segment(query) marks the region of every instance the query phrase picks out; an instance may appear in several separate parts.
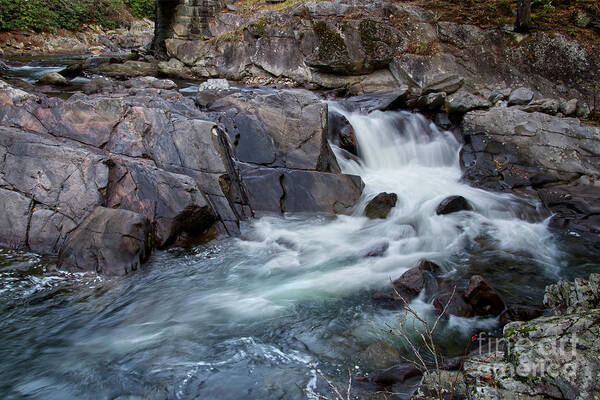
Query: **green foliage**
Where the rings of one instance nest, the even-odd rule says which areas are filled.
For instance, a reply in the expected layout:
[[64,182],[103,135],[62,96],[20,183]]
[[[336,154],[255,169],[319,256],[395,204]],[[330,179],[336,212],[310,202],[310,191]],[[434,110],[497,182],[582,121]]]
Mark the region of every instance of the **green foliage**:
[[154,0],[0,0],[0,31],[17,30],[27,30],[44,31],[60,29],[77,30],[82,24],[95,23],[111,29],[123,25],[130,19],[132,15],[138,18],[146,17],[152,19],[154,14]]
[[132,15],[137,18],[143,18],[154,19],[155,9],[155,0],[125,0],[125,3],[130,10]]

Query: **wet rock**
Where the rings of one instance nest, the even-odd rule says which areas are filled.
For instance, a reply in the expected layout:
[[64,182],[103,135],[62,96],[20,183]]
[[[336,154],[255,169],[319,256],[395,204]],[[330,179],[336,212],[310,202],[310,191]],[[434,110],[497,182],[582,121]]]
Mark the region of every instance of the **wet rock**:
[[39,84],[48,85],[62,86],[66,86],[69,85],[69,81],[63,76],[60,74],[56,72],[52,72],[41,77],[38,81]]
[[429,260],[420,260],[416,267],[417,268],[423,271],[426,271],[435,274],[442,272],[442,268],[437,264]]
[[444,129],[448,129],[452,128],[453,124],[446,113],[437,113],[435,117],[435,122],[440,128]]
[[450,196],[442,201],[438,206],[436,210],[436,215],[445,215],[457,212],[464,211],[468,211],[473,210],[472,206],[469,203],[464,197],[460,196]]
[[76,63],[70,65],[66,68],[59,72],[59,74],[66,78],[75,78],[82,75],[83,73],[83,63]]
[[517,105],[524,105],[529,104],[532,100],[534,95],[532,91],[526,88],[522,87],[516,89],[512,91],[508,99],[508,106]]
[[419,295],[425,289],[425,295],[428,299],[437,290],[438,286],[437,280],[435,278],[431,273],[421,268],[421,264],[408,270],[399,278],[392,282],[397,292],[408,302]]
[[385,241],[374,244],[375,245],[371,245],[369,249],[363,252],[363,257],[382,257],[388,249],[389,247],[389,242]]
[[489,108],[491,104],[488,100],[464,91],[460,91],[450,96],[446,101],[448,113],[465,113],[472,110],[477,109]]
[[493,315],[494,316],[498,315],[504,311],[506,307],[502,298],[497,291],[492,288],[482,276],[478,275],[475,275],[470,278],[469,284],[464,294],[464,298],[472,307],[476,315],[485,316]]
[[461,293],[457,291],[453,297],[451,292],[447,292],[437,295],[434,300],[433,304],[435,308],[438,313],[442,313],[446,307],[446,313],[452,315],[460,317],[470,318],[476,315],[471,305],[466,302]]
[[398,196],[394,193],[380,193],[368,203],[365,209],[365,215],[370,219],[385,219],[389,214],[392,208],[395,207],[398,199]]
[[390,387],[398,383],[402,383],[413,377],[419,377],[423,375],[422,371],[412,364],[407,363],[398,365],[379,371],[374,371],[369,378],[370,381],[381,386]]
[[399,351],[393,346],[383,341],[376,341],[367,347],[367,348],[362,354],[365,361],[371,368],[380,369],[384,369],[389,368],[400,363],[402,359],[401,359]]
[[560,99],[559,104],[559,109],[562,114],[566,116],[570,116],[576,113],[578,101],[577,99],[572,99],[568,101],[564,100],[565,99]]
[[64,243],[67,237],[68,233],[75,229],[77,225],[74,220],[62,214],[58,211],[46,208],[42,206],[36,206],[32,213],[30,224],[28,239],[29,248],[36,253],[47,255],[54,255],[58,254]]
[[451,94],[457,91],[462,87],[464,80],[465,79],[454,74],[442,74],[434,77],[431,80],[423,89],[423,95],[425,95],[436,92],[444,92],[447,94]]
[[93,77],[90,81],[85,84],[82,90],[87,95],[102,93],[109,93],[114,91],[119,85],[114,81],[108,78],[104,77]]
[[127,210],[120,210],[98,207],[71,233],[59,255],[58,268],[76,272],[90,271],[107,275],[125,275],[141,268],[142,264],[151,253],[151,227],[149,221],[141,215]]
[[356,156],[358,150],[357,148],[358,144],[353,127],[346,118],[346,117],[338,113],[330,111],[328,114],[328,140],[332,143]]

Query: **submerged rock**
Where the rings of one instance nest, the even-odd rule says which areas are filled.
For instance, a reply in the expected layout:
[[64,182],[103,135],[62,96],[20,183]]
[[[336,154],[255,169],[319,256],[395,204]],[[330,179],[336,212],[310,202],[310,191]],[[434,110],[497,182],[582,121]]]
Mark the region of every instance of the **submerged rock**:
[[436,215],[444,215],[461,211],[468,211],[473,210],[472,206],[469,203],[464,197],[460,196],[450,196],[442,201],[438,206],[436,210]]
[[435,278],[431,273],[423,269],[419,266],[410,269],[401,275],[403,276],[393,281],[393,284],[399,294],[408,302],[419,295],[424,289],[426,297],[430,296],[437,290],[438,286],[437,280]]
[[365,214],[368,218],[373,219],[385,219],[389,214],[392,208],[395,207],[398,199],[398,196],[394,193],[380,193],[368,203],[365,209]]
[[149,221],[141,215],[127,210],[119,210],[101,207],[97,207],[69,236],[59,256],[58,267],[69,271],[80,272],[90,271],[108,275],[125,275],[140,268],[151,252],[152,246],[151,227]]
[[376,341],[367,347],[367,349],[361,354],[367,364],[372,368],[377,369],[383,369],[391,367],[400,363],[402,359],[398,350],[394,346],[382,341]]
[[438,313],[442,313],[446,308],[446,314],[453,315],[460,317],[470,318],[476,315],[471,305],[467,303],[463,297],[461,292],[457,291],[452,297],[452,292],[445,292],[435,297],[433,304]]

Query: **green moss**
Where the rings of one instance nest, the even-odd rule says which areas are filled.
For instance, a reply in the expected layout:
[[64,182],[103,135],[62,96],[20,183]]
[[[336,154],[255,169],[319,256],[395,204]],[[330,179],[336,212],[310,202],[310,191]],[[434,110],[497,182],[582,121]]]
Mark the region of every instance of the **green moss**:
[[217,36],[210,38],[208,42],[212,44],[217,45],[223,43],[230,43],[239,41],[243,39],[243,29],[237,29],[237,30],[226,32]]
[[266,17],[262,17],[248,24],[248,29],[250,33],[257,37],[266,35],[266,27],[268,23],[268,19]]

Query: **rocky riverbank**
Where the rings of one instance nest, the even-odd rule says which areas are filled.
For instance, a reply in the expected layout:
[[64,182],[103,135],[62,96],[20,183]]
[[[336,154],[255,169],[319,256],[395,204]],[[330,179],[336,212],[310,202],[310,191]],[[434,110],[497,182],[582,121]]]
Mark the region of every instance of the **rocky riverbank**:
[[[327,142],[327,108],[315,94],[303,90],[285,91],[264,90],[255,92],[231,88],[216,92],[202,91],[197,99],[187,98],[175,91],[156,87],[172,87],[172,83],[146,78],[102,87],[98,95],[74,95],[67,101],[30,94],[2,82],[0,116],[1,133],[0,195],[9,207],[3,218],[0,235],[2,244],[50,255],[61,254],[59,265],[77,270],[90,270],[111,274],[127,273],[141,265],[151,248],[203,241],[218,234],[235,235],[239,232],[239,221],[266,213],[304,212],[349,213],[361,194],[362,184],[360,178],[341,174]],[[139,239],[124,247],[120,240],[128,237]],[[140,222],[151,227],[139,230]]]

